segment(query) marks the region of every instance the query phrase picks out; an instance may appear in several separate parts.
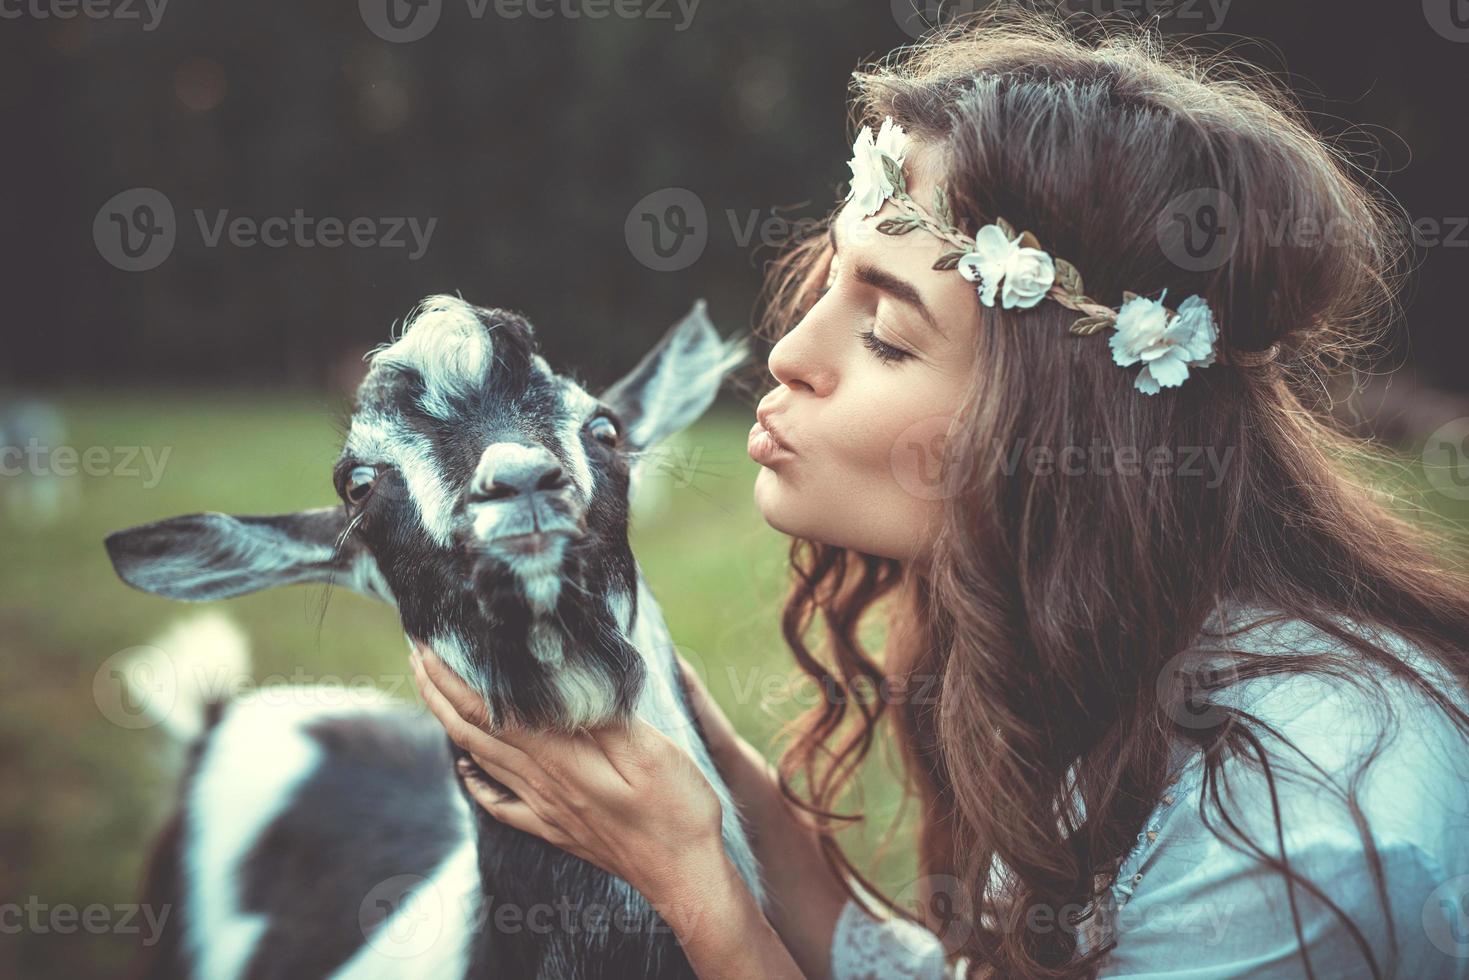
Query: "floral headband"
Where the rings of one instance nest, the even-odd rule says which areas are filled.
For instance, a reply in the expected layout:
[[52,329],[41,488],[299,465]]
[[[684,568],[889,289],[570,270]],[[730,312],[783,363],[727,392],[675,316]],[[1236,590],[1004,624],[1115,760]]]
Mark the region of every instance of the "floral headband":
[[[1155,300],[1128,291],[1119,310],[1100,304],[1085,295],[1082,276],[1072,263],[1048,254],[1031,231],[1017,234],[1012,224],[999,217],[970,238],[956,229],[942,186],[936,189],[932,213],[924,210],[908,194],[902,168],[909,138],[889,116],[874,137],[870,127],[864,125],[853,146],[851,186],[846,200],[854,202],[865,218],[874,214],[891,198],[904,215],[885,219],[876,226],[880,233],[900,236],[920,228],[957,247],[934,262],[934,270],[956,270],[968,281],[975,283],[982,304],[993,307],[998,293],[1004,309],[1030,309],[1047,297],[1083,315],[1069,327],[1072,335],[1091,336],[1109,327],[1115,330],[1109,342],[1115,363],[1123,368],[1142,362],[1134,387],[1149,395],[1181,384],[1189,375],[1189,368],[1204,368],[1216,362],[1218,331],[1210,308],[1202,296],[1189,296],[1175,310],[1164,307],[1167,289]],[[1232,352],[1230,362],[1244,366],[1268,363],[1277,353],[1276,345],[1262,352]]]

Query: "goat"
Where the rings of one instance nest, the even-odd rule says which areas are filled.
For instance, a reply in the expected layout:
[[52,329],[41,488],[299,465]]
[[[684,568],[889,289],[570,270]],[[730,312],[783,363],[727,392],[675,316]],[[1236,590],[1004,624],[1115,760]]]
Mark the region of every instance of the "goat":
[[[424,642],[485,700],[495,721],[557,731],[620,723],[635,712],[680,744],[702,768],[722,801],[725,849],[758,899],[763,892],[749,839],[694,719],[664,619],[628,544],[628,480],[653,446],[702,414],[745,353],[742,341],[721,341],[699,301],[628,374],[594,398],[572,377],[555,373],[539,353],[531,324],[520,315],[441,296],[424,301],[398,339],[372,353],[333,476],[343,505],[265,518],[196,513],[118,532],[105,541],[117,575],[137,589],[182,600],[215,600],[293,582],[336,582],[396,605],[407,638]],[[463,796],[452,770],[457,751],[430,716],[384,699],[350,706],[315,703],[308,688],[291,696],[221,698],[183,680],[177,685],[183,718],[193,690],[197,718],[175,728],[196,733],[176,812],[150,866],[148,894],[175,909],[152,974],[203,977],[405,976],[553,978],[691,977],[677,940],[645,899],[620,879],[490,817]],[[545,911],[580,917],[572,926],[544,928]],[[177,676],[210,659],[205,652],[172,664]]]

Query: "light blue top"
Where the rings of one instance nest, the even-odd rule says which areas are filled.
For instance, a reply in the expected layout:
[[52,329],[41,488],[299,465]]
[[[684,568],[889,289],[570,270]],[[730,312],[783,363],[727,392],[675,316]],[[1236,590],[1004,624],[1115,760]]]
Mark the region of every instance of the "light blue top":
[[[1362,682],[1387,693],[1395,717],[1390,723],[1371,695],[1344,681],[1310,674],[1256,678],[1215,693],[1212,700],[1247,709],[1276,728],[1299,749],[1299,755],[1262,733],[1272,766],[1290,865],[1346,913],[1371,949],[1383,978],[1469,980],[1469,742],[1446,716],[1412,686],[1363,667]],[[1109,929],[1117,944],[1102,962],[1099,977],[1241,978],[1305,977],[1285,880],[1253,855],[1230,848],[1200,817],[1202,757],[1180,746],[1175,781],[1158,803],[1121,870],[1095,929]],[[907,922],[874,919],[849,900],[834,933],[831,960],[833,978],[953,977],[936,936]],[[1372,976],[1357,941],[1333,911],[1298,883],[1294,890],[1301,927],[1315,975],[1323,980]],[[1219,785],[1231,814],[1254,842],[1279,856],[1268,783],[1258,770],[1237,757],[1223,763]],[[1291,654],[1329,649],[1338,642],[1299,620],[1260,626],[1248,632],[1248,649]],[[1339,791],[1346,786],[1379,735],[1386,740],[1358,784],[1358,802],[1381,861],[1390,914],[1385,914],[1373,883],[1364,842]],[[1465,693],[1399,638],[1379,638],[1431,677],[1462,707],[1469,706]],[[1083,935],[1082,948],[1095,948],[1101,935]],[[1042,917],[1037,928],[1062,927]],[[1212,802],[1205,812],[1219,825]]]

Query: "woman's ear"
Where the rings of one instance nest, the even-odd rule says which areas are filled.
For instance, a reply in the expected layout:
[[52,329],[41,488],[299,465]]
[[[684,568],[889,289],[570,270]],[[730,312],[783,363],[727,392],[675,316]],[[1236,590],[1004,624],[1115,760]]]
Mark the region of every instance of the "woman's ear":
[[646,449],[690,424],[710,406],[727,374],[745,361],[749,353],[743,338],[721,339],[707,316],[707,303],[701,298],[684,318],[671,328],[628,374],[607,388],[600,397],[620,415],[627,428],[626,439],[632,450]]

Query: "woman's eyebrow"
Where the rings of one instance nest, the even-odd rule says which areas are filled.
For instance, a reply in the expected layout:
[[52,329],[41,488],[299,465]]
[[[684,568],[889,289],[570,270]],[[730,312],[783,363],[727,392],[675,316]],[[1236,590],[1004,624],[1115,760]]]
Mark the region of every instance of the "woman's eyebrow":
[[854,269],[854,274],[859,281],[885,292],[897,299],[906,303],[913,307],[931,328],[942,336],[946,335],[929,311],[916,288],[908,282],[874,266],[859,263]]
[[[918,290],[909,282],[870,264],[859,263],[854,266],[854,274],[860,282],[887,293],[895,298],[908,304],[914,308],[930,327],[942,336],[947,337],[924,303]],[[837,223],[834,219],[829,225],[828,238],[834,254],[838,251],[836,227]]]

